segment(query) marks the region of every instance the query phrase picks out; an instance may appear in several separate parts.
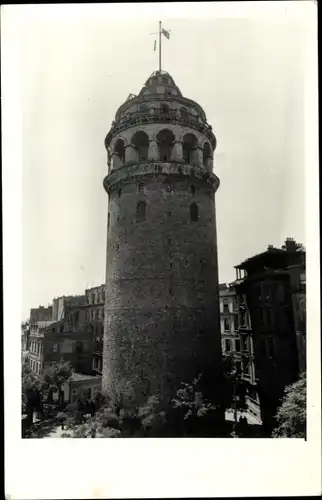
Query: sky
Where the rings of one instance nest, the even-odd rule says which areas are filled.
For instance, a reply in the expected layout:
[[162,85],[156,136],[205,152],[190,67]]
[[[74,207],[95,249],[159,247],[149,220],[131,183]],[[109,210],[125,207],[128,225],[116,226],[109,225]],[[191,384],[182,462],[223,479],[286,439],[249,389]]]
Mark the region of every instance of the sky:
[[[137,16],[136,3],[126,7],[98,4],[84,9],[79,5],[63,5],[21,8],[17,34],[19,42],[19,60],[22,115],[23,215],[23,288],[22,317],[27,317],[30,308],[48,304],[57,296],[83,293],[85,288],[101,284],[105,278],[107,196],[102,183],[107,171],[107,159],[104,141],[117,109],[131,93],[137,94],[151,73],[158,68],[157,52],[152,51],[159,20],[150,5]],[[306,26],[299,16],[290,15],[285,7],[278,15],[218,16],[215,11],[203,16],[172,15],[169,8],[163,18],[163,27],[171,32],[170,40],[163,39],[163,69],[169,72],[185,97],[193,99],[202,106],[217,138],[213,170],[220,179],[220,187],[216,194],[219,274],[220,282],[229,282],[235,278],[234,266],[246,258],[266,249],[269,244],[281,246],[288,235],[305,244],[304,209],[304,122],[305,46]]]

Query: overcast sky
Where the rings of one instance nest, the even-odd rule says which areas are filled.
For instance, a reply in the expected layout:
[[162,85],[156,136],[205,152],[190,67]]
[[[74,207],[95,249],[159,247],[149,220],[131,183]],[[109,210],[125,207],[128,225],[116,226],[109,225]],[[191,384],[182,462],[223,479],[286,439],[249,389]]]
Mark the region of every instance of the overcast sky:
[[[158,68],[157,53],[153,51],[154,36],[149,34],[157,30],[158,17],[134,15],[135,4],[131,4],[133,15],[124,15],[128,10],[123,6],[123,17],[116,16],[111,5],[82,10],[78,5],[24,9],[17,33],[20,37],[21,57],[20,61],[23,120],[23,317],[27,316],[29,308],[48,304],[54,296],[82,293],[85,288],[103,283],[105,275],[107,196],[102,185],[107,170],[104,140],[118,107],[130,93],[137,94],[151,73]],[[305,243],[304,218],[304,124],[304,56],[302,48],[305,35],[305,26],[301,19],[287,15],[252,17],[216,17],[209,14],[201,18],[171,18],[168,10],[168,18],[164,18],[164,27],[172,32],[170,40],[163,39],[163,68],[171,74],[184,96],[197,101],[204,109],[217,138],[214,170],[222,182],[216,195],[220,282],[229,281],[235,278],[234,266],[245,258],[266,249],[268,244],[282,245],[285,237],[290,236]]]

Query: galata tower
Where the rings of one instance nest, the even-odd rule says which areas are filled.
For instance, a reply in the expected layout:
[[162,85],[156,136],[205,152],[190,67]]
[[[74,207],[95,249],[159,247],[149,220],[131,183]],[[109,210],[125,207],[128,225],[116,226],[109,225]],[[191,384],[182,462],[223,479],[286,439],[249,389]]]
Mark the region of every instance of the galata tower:
[[170,74],[164,71],[156,71],[148,79],[138,95],[131,94],[119,108],[105,141],[108,157],[108,174],[104,180],[104,187],[108,195],[105,325],[102,388],[113,400],[134,406],[144,403],[150,395],[155,395],[167,406],[182,382],[189,382],[202,373],[201,390],[204,394],[214,385],[221,366],[221,347],[219,309],[215,193],[219,185],[219,179],[213,172],[213,157],[216,146],[216,138],[201,106],[193,100],[183,97]]

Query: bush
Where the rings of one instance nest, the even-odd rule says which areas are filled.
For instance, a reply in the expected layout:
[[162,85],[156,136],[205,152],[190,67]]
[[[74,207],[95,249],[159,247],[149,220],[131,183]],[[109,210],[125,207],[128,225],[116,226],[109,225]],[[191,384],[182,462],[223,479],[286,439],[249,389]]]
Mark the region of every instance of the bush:
[[299,380],[285,389],[285,394],[280,407],[276,415],[277,426],[273,432],[271,437],[280,438],[294,437],[299,438],[306,438],[306,375],[305,373],[301,375]]

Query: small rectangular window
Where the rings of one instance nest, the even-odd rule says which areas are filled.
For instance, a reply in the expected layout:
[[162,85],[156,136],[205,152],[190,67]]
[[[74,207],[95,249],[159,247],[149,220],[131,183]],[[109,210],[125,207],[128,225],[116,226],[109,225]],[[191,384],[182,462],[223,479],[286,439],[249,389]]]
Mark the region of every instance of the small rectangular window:
[[229,301],[228,299],[224,299],[223,302],[223,309],[224,313],[228,313],[229,311]]
[[235,349],[238,353],[240,350],[240,341],[239,339],[235,339]]
[[224,318],[224,330],[226,331],[230,331],[230,322],[229,318]]
[[268,358],[273,358],[275,353],[274,352],[274,339],[272,337],[268,337],[266,340],[266,342],[267,354]]
[[230,352],[231,350],[231,343],[230,339],[225,339],[225,350],[226,352]]

